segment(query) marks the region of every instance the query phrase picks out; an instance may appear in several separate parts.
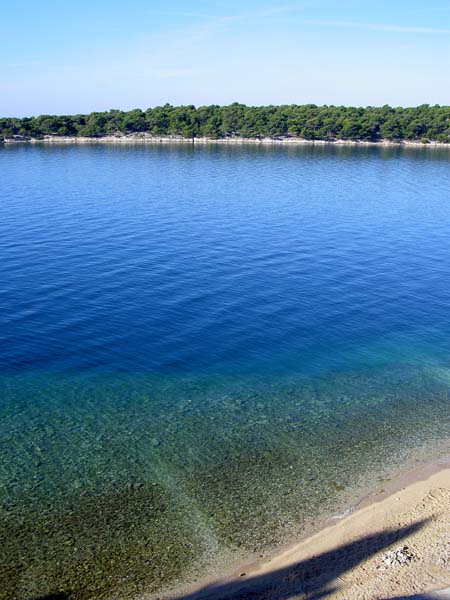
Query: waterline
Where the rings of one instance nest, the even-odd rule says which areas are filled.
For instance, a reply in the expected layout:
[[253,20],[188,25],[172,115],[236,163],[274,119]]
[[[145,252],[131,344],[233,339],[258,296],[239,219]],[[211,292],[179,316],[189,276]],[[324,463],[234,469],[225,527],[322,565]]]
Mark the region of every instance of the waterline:
[[257,378],[120,376],[68,377],[45,374],[2,378],[4,435],[2,441],[3,564],[8,565],[3,598],[28,598],[53,589],[70,589],[77,597],[95,597],[118,590],[125,594],[154,589],[214,567],[225,557],[237,558],[269,550],[302,532],[305,527],[343,509],[369,487],[401,467],[411,466],[428,455],[432,446],[437,453],[446,447],[448,430],[449,368],[439,367],[407,370],[403,364],[401,368],[297,381],[292,377],[261,381]]

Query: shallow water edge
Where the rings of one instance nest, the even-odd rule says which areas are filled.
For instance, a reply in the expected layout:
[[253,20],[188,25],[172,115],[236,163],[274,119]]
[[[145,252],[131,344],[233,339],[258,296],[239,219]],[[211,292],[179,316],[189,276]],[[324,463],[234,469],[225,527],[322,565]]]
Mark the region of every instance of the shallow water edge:
[[96,377],[33,375],[2,378],[2,393],[10,399],[1,413],[6,432],[2,435],[2,566],[2,598],[27,600],[57,591],[70,591],[72,599],[133,598],[136,594],[156,592],[242,562],[246,557],[263,555],[310,530],[311,526],[341,512],[393,473],[448,449],[448,369],[436,367],[418,371],[404,366],[396,370],[343,375],[304,381],[278,378],[273,382],[220,377],[171,379],[145,376]]
[[[449,585],[447,562],[448,552],[447,526],[450,509],[450,456],[447,454],[434,461],[425,463],[404,474],[398,474],[376,491],[363,498],[351,512],[338,521],[326,521],[289,545],[282,547],[275,553],[250,563],[243,563],[239,569],[182,589],[169,592],[161,597],[167,600],[221,600],[225,598],[262,597],[310,597],[323,591],[333,599],[393,597],[416,597],[415,593],[440,589]],[[394,568],[399,553],[414,563],[413,574],[403,563],[400,571]],[[290,588],[290,594],[286,594],[286,587]]]

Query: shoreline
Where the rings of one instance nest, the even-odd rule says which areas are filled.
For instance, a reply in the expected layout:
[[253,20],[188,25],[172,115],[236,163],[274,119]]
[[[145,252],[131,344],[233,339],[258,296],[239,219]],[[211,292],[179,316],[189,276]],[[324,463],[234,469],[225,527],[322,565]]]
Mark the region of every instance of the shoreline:
[[[247,593],[253,598],[283,598],[287,597],[304,598],[325,595],[334,600],[374,600],[405,597],[450,588],[450,455],[445,455],[404,472],[400,471],[376,489],[359,499],[343,515],[335,515],[307,529],[300,539],[282,546],[272,554],[242,563],[221,577],[210,577],[161,593],[156,597],[162,600],[223,600],[243,597]],[[142,596],[143,600],[154,596]]]
[[212,144],[217,145],[282,145],[297,146],[302,145],[335,146],[389,147],[450,148],[450,143],[433,141],[415,141],[403,140],[398,142],[389,140],[371,141],[334,139],[336,140],[312,140],[296,137],[278,137],[250,138],[236,137],[215,139],[206,137],[192,138],[186,138],[179,136],[154,136],[145,134],[132,134],[119,136],[87,137],[65,136],[45,136],[41,139],[20,137],[0,139],[0,145],[33,144],[60,144],[64,145],[105,144],[167,144],[200,145]]

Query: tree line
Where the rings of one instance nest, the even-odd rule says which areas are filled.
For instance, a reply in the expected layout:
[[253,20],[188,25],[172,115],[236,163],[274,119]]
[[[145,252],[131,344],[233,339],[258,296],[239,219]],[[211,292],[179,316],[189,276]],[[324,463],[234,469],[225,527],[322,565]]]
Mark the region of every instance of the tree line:
[[123,135],[135,133],[145,133],[157,136],[181,136],[186,138],[203,137],[218,139],[238,136],[248,138],[297,136],[308,140],[347,140],[378,141],[382,140],[401,141],[429,141],[450,142],[450,106],[426,105],[405,108],[385,106],[379,107],[358,107],[302,105],[263,106],[257,107],[234,103],[227,106],[174,106],[167,104],[146,110],[136,109],[128,111],[113,110],[66,116],[53,115],[19,118],[0,118],[0,140],[17,136],[40,139],[46,136],[75,136],[100,137],[108,135]]

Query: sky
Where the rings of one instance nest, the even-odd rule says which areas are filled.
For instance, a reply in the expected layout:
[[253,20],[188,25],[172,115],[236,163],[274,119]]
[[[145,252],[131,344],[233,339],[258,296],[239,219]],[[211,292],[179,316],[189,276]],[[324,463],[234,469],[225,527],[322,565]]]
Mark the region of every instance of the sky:
[[450,0],[240,0],[23,0],[1,0],[2,50],[0,54],[0,116],[28,116],[40,114],[70,114],[104,110],[142,108],[164,104],[226,104],[236,101],[252,105],[296,103],[409,106],[423,104],[450,104]]

